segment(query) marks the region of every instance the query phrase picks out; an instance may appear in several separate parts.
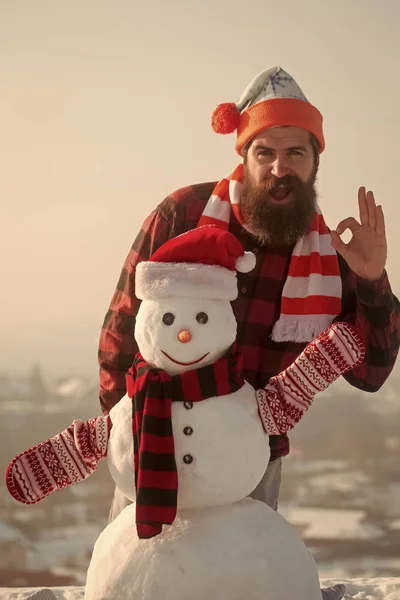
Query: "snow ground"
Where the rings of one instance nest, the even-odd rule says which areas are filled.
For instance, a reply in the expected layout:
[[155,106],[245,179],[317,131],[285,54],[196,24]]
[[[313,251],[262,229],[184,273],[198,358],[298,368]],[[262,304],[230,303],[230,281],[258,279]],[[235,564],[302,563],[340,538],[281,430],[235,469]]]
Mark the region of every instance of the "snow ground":
[[[400,600],[400,578],[383,578],[369,579],[361,578],[359,579],[347,579],[343,580],[321,579],[321,586],[326,587],[339,583],[345,583],[347,590],[344,600]],[[51,588],[58,600],[83,600],[84,596],[84,587],[58,587],[56,588]],[[0,600],[24,600],[31,594],[40,588],[0,588]]]

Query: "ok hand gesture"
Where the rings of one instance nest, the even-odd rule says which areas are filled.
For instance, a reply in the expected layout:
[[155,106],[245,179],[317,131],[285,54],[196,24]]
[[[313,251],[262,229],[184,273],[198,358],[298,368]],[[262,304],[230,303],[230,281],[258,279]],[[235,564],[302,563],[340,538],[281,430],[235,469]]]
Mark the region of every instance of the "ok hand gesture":
[[[360,223],[353,217],[349,217],[340,222],[335,231],[331,231],[331,239],[333,248],[344,258],[352,271],[361,278],[373,281],[379,280],[384,271],[387,257],[387,247],[384,217],[382,206],[376,206],[373,192],[366,193],[365,187],[360,187],[358,195]],[[342,241],[340,237],[348,228],[352,233],[352,238],[347,244]]]

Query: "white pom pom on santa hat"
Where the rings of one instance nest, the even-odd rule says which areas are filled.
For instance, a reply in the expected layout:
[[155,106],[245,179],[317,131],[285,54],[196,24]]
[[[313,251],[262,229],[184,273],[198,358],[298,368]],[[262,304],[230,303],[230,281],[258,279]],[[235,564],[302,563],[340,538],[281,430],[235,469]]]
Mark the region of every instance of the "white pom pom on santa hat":
[[149,261],[140,262],[136,269],[136,296],[142,300],[178,297],[231,300],[236,299],[238,292],[236,271],[246,273],[253,269],[257,260],[252,252],[245,252],[243,247],[239,240],[230,232],[214,225],[204,225],[173,238],[161,246],[151,257]]
[[243,273],[247,273],[251,271],[255,267],[256,263],[256,258],[254,252],[246,252],[236,260],[236,270]]

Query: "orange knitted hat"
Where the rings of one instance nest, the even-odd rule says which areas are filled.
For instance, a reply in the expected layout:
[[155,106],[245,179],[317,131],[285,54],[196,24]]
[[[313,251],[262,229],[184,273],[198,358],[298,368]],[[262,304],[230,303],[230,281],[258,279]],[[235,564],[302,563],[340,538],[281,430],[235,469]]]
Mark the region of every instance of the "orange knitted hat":
[[238,103],[230,103],[220,104],[215,110],[212,117],[212,127],[217,133],[228,134],[237,131],[236,151],[241,155],[243,149],[252,138],[265,129],[282,126],[295,126],[305,129],[315,136],[319,144],[320,154],[325,148],[322,123],[323,119],[321,114],[307,99],[298,85],[292,77],[280,67],[273,67],[257,75],[243,93]]

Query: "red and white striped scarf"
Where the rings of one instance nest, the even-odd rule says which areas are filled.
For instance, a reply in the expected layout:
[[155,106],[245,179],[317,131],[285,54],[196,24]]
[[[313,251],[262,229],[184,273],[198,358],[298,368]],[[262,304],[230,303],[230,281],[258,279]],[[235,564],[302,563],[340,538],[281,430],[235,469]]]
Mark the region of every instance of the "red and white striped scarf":
[[[299,238],[293,250],[288,275],[283,288],[280,316],[273,329],[272,339],[277,342],[293,341],[298,342],[309,342],[321,333],[341,311],[342,286],[337,255],[331,244],[330,235],[318,205],[311,225],[307,234]],[[232,210],[238,221],[245,226],[240,209],[240,202],[244,173],[243,164],[240,164],[231,174],[221,180],[216,186],[204,210],[198,226],[213,224],[228,230]]]

